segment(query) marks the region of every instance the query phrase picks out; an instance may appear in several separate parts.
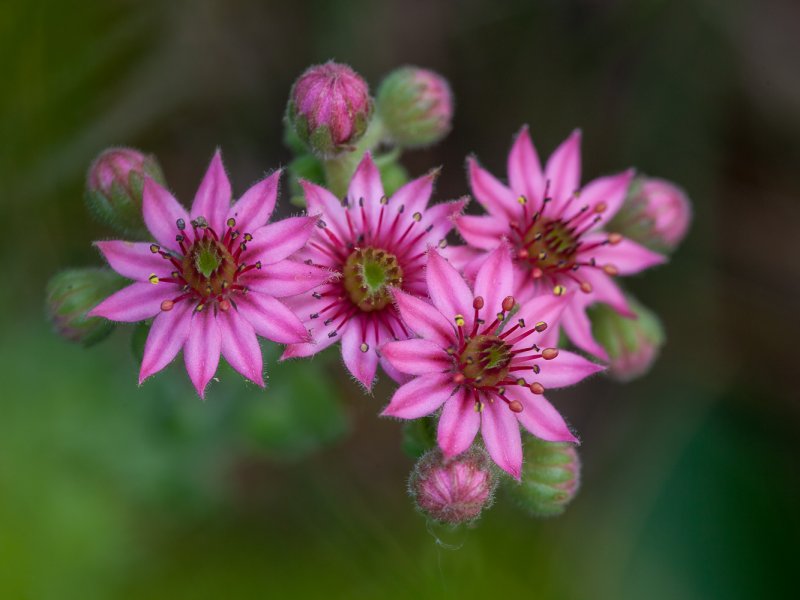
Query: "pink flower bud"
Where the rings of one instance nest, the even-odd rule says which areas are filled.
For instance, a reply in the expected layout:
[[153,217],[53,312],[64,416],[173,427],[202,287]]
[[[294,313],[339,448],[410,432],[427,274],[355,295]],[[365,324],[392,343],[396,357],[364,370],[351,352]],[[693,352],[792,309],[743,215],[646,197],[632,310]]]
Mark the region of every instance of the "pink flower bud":
[[447,80],[440,75],[432,71],[415,67],[403,67],[392,72],[382,83],[378,91],[376,102],[380,116],[394,142],[403,147],[419,147],[431,145],[443,139],[451,129],[453,113],[453,97]]
[[324,157],[352,148],[365,132],[371,116],[373,106],[367,83],[349,66],[333,62],[310,67],[298,79],[291,90],[287,113],[289,121],[298,135],[315,153]]
[[617,232],[652,249],[660,251],[673,251],[686,235],[691,221],[692,213],[690,201],[684,191],[671,182],[655,178],[639,178],[633,182],[624,206],[609,225],[609,229]]
[[526,442],[524,448],[525,459],[520,483],[510,483],[508,490],[516,502],[532,514],[540,517],[560,515],[576,495],[579,487],[581,463],[574,443],[548,442],[531,436]]
[[460,524],[477,519],[484,508],[488,508],[491,504],[496,483],[491,467],[491,461],[485,451],[474,447],[462,454],[451,458],[445,458],[439,449],[431,450],[418,461],[412,473],[409,484],[409,490],[419,509],[433,520],[450,524]]

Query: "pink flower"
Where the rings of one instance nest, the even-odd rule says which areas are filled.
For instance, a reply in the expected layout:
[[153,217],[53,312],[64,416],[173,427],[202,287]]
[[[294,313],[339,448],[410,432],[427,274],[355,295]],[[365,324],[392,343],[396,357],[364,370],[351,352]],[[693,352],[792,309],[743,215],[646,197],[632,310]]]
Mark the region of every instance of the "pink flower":
[[407,183],[389,198],[385,196],[379,173],[370,155],[366,154],[353,175],[346,198],[342,202],[328,190],[306,181],[301,182],[310,211],[322,213],[319,227],[300,257],[341,273],[342,277],[290,301],[292,306],[304,317],[313,334],[315,343],[294,344],[287,348],[283,358],[312,356],[341,338],[344,363],[350,373],[368,389],[372,386],[378,362],[391,377],[398,379],[404,378],[379,357],[377,350],[384,342],[394,339],[406,339],[411,335],[399,318],[390,293],[396,288],[418,296],[426,293],[423,270],[427,245],[444,244],[444,238],[452,228],[454,216],[460,213],[467,201],[463,200],[428,207],[435,177],[432,173]]
[[543,396],[545,389],[571,385],[603,368],[577,355],[537,345],[537,337],[559,318],[565,304],[552,295],[541,295],[519,306],[511,294],[514,287],[514,271],[507,247],[503,243],[490,254],[478,271],[473,292],[459,273],[433,249],[429,251],[426,277],[432,305],[403,291],[394,292],[399,311],[407,326],[422,338],[386,343],[381,349],[383,356],[396,370],[417,377],[399,388],[382,414],[407,419],[415,419],[432,413],[443,405],[438,427],[438,443],[446,457],[455,456],[469,448],[478,430],[491,457],[502,469],[519,479],[522,460],[522,448],[518,421],[532,434],[546,441],[577,442],[559,413]]
[[304,292],[324,282],[331,273],[287,258],[302,247],[313,232],[317,217],[294,217],[267,225],[276,201],[280,170],[254,185],[231,207],[231,187],[217,151],[198,190],[190,213],[185,210],[166,189],[151,179],[144,181],[143,219],[157,243],[106,241],[96,243],[113,270],[136,282],[109,297],[88,313],[114,321],[133,322],[154,318],[146,343],[138,383],[164,368],[183,349],[186,368],[200,397],[217,368],[220,354],[242,375],[263,387],[262,357],[256,334],[283,344],[309,340],[309,334],[298,317],[278,298]]
[[[490,214],[483,216],[460,216],[455,226],[470,247],[450,249],[449,257],[471,277],[487,254],[505,238],[514,248],[515,294],[523,301],[544,292],[562,297],[566,305],[562,327],[576,346],[605,360],[608,355],[592,337],[590,323],[584,310],[594,302],[605,302],[622,314],[631,314],[624,296],[612,277],[619,275],[630,275],[665,261],[664,257],[633,242],[619,234],[604,231],[604,226],[621,207],[633,174],[632,170],[596,179],[580,189],[580,132],[576,131],[552,153],[543,170],[526,126],[519,133],[508,158],[509,186],[503,184],[480,166],[473,157],[467,160],[473,194]],[[568,294],[579,289],[582,293]]]

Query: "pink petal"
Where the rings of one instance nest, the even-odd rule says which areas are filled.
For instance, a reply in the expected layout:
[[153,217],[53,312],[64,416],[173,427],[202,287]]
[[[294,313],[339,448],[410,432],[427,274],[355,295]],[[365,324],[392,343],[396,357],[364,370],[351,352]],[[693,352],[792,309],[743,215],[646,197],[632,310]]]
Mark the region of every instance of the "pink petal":
[[592,335],[591,324],[587,316],[583,307],[578,303],[573,301],[569,303],[565,309],[561,323],[562,327],[573,344],[579,348],[599,358],[604,361],[608,361],[608,355],[601,345],[595,341]]
[[382,369],[392,380],[401,385],[409,382],[412,378],[412,376],[401,372],[394,367],[388,360],[381,356],[379,362]]
[[247,249],[243,254],[246,261],[253,262],[260,260],[263,265],[270,265],[285,259],[298,250],[304,247],[311,235],[318,220],[317,216],[290,217],[264,226],[252,232],[253,240],[247,245]]
[[454,387],[451,374],[430,374],[416,378],[397,389],[389,404],[380,415],[385,416],[392,416],[404,419],[415,419],[432,413],[440,407],[453,393]]
[[217,370],[221,349],[221,336],[220,329],[213,311],[207,308],[192,315],[189,334],[184,347],[184,359],[188,374],[200,397],[204,398],[206,386]]
[[89,312],[88,316],[96,316],[103,317],[112,321],[125,322],[138,322],[149,318],[161,312],[161,302],[177,294],[177,288],[171,284],[158,284],[154,285],[148,282],[137,282],[122,289],[108,297]]
[[192,220],[203,216],[212,228],[219,234],[224,231],[225,220],[229,210],[232,197],[231,186],[221,160],[221,154],[218,149],[214,155],[207,171],[199,187],[194,199],[191,210]]
[[268,265],[263,265],[262,269],[249,271],[240,279],[249,289],[275,297],[285,297],[297,295],[311,290],[337,276],[329,270],[312,265],[308,265],[291,259],[287,259]]
[[513,191],[504,185],[479,165],[474,157],[468,157],[468,172],[472,191],[475,197],[486,209],[492,216],[511,218],[518,218],[521,214],[521,207],[516,196]]
[[378,360],[374,339],[372,323],[365,317],[355,317],[342,336],[342,355],[346,368],[369,392],[372,386],[377,368]]
[[457,229],[462,238],[472,247],[488,250],[494,250],[510,232],[509,228],[508,221],[502,218],[486,215],[477,216],[473,215],[463,215],[456,218],[455,223]]
[[[558,330],[560,320],[565,309],[569,303],[571,296],[557,296],[551,293],[546,292],[538,295],[522,304],[519,310],[512,319],[511,326],[517,319],[523,319],[526,331],[540,322],[544,322],[547,326],[545,333]],[[544,335],[538,333],[534,333],[518,342],[519,346],[529,346],[534,343],[541,346]]]
[[456,315],[463,315],[467,333],[471,331],[474,320],[473,295],[463,278],[454,267],[438,254],[439,253],[432,247],[428,252],[428,256],[426,272],[426,278],[429,295],[434,305],[441,314],[454,319]]
[[190,219],[188,213],[166,189],[150,178],[145,178],[143,190],[143,218],[148,229],[158,243],[165,247],[177,251],[181,250],[175,238],[179,231],[176,224],[178,220],[182,220],[186,228],[190,228]]
[[508,158],[508,168],[509,182],[512,190],[518,194],[524,195],[533,206],[539,206],[544,192],[545,183],[540,160],[530,137],[528,126],[526,125],[519,132]]
[[630,317],[636,316],[631,310],[624,294],[612,278],[599,269],[584,268],[579,270],[577,274],[579,278],[588,282],[592,287],[592,291],[586,298],[582,298],[586,304],[597,302],[602,302],[607,304],[614,308],[619,314]]
[[277,170],[248,189],[245,193],[228,211],[226,219],[233,218],[236,222],[235,228],[243,233],[254,231],[267,223],[274,209],[277,197],[279,183],[282,171]]
[[310,338],[308,331],[300,319],[293,311],[280,301],[269,295],[255,291],[251,292],[237,299],[237,306],[242,317],[248,321],[258,335],[282,344],[307,342]]
[[385,358],[400,372],[415,375],[421,375],[433,372],[443,372],[452,367],[452,359],[441,347],[429,341],[422,339],[410,339],[406,340],[388,342],[380,348],[381,355]]
[[171,311],[163,311],[155,317],[146,341],[139,377],[140,385],[149,377],[163,369],[172,361],[183,346],[188,336],[191,322],[191,313],[194,308],[194,304],[189,302],[177,302]]
[[598,205],[605,205],[606,209],[597,215],[597,221],[594,228],[599,229],[615,215],[621,207],[627,194],[634,172],[633,168],[618,174],[598,178],[585,185],[580,193],[576,206],[589,206],[592,211]]
[[545,169],[545,179],[549,183],[548,194],[553,200],[553,210],[557,212],[563,207],[565,202],[579,189],[581,170],[581,158],[580,154],[581,140],[581,130],[575,130],[554,152],[548,160]]
[[321,215],[323,220],[335,235],[343,242],[351,239],[346,217],[346,209],[338,198],[328,190],[322,187],[305,180],[300,180],[300,184],[303,189],[307,204],[307,211],[309,215]]
[[[339,340],[339,335],[332,337],[325,335],[314,335],[314,342],[307,342],[287,345],[280,359],[282,361],[294,358],[303,358],[315,355],[335,343]],[[313,329],[311,333],[316,333]]]
[[428,232],[424,242],[429,245],[439,245],[441,241],[446,239],[448,233],[452,230],[455,225],[456,218],[462,213],[468,201],[465,197],[456,201],[440,203],[428,208],[424,213],[420,225],[429,231]]
[[149,276],[153,274],[164,276],[172,270],[172,264],[157,253],[153,253],[150,248],[151,244],[142,242],[114,241],[99,241],[95,243],[111,267],[119,274],[130,279],[138,281],[148,281]]
[[503,300],[514,292],[513,268],[507,244],[502,244],[489,254],[486,260],[478,271],[475,283],[475,296],[484,298],[484,306],[479,315],[489,324],[495,320],[497,313],[501,312]]
[[528,382],[536,381],[542,384],[546,389],[566,387],[579,382],[591,375],[603,370],[603,366],[594,363],[572,352],[560,350],[557,357],[548,361],[536,361],[540,368],[540,374],[524,377]]
[[455,340],[454,324],[450,323],[433,305],[396,289],[393,293],[398,309],[403,320],[408,327],[420,336],[435,343],[441,347],[446,348],[453,344]]
[[461,387],[453,396],[446,401],[439,419],[437,435],[438,444],[447,458],[457,455],[468,449],[472,443],[480,427],[481,420],[480,413],[475,410],[475,403],[465,387]]
[[[355,171],[348,189],[348,205],[355,223],[361,223],[363,230],[376,228],[381,205],[380,200],[385,195],[379,172],[372,159],[371,154],[367,151]],[[368,223],[362,223],[362,205]]]
[[423,212],[425,211],[433,191],[433,185],[438,173],[438,169],[420,177],[415,179],[405,184],[394,192],[388,205],[396,208],[402,205],[407,213],[412,215],[416,212]]
[[[441,250],[441,254],[455,267],[466,276],[469,282],[469,279],[467,271],[470,265],[476,262],[482,263],[485,259],[488,253],[468,246],[448,246]],[[477,271],[478,264],[473,270],[473,278]]]
[[220,311],[217,317],[221,338],[221,348],[222,354],[231,366],[242,375],[259,386],[264,387],[263,372],[263,360],[261,350],[252,325],[235,309],[230,309],[226,311]]
[[538,438],[546,441],[559,442],[568,442],[577,443],[578,439],[572,434],[560,413],[541,395],[535,395],[517,386],[513,386],[506,391],[509,398],[521,402],[524,410],[516,416],[525,429]]
[[520,479],[522,459],[522,450],[521,439],[518,422],[515,414],[502,402],[497,400],[492,404],[484,403],[484,408],[481,414],[481,432],[487,451],[498,466],[516,478]]
[[[667,262],[666,257],[650,250],[628,239],[624,238],[616,244],[608,244],[583,252],[579,251],[578,255],[587,258],[594,258],[599,266],[612,265],[617,269],[620,275],[631,275],[651,267]],[[594,234],[585,237],[587,245],[596,240],[601,241],[607,238],[607,234]]]

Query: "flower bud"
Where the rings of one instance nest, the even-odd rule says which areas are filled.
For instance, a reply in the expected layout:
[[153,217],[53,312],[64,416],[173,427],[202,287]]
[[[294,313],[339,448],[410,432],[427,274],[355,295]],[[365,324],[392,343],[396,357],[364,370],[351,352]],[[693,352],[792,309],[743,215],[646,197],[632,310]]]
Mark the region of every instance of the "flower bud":
[[632,183],[628,195],[622,208],[610,223],[608,229],[621,234],[656,251],[667,252],[675,250],[686,234],[692,217],[691,203],[684,191],[672,183],[661,179],[639,177]]
[[87,347],[104,339],[113,329],[113,323],[105,319],[97,317],[87,317],[87,312],[107,297],[125,285],[125,280],[110,269],[100,268],[85,268],[64,271],[51,278],[47,286],[46,310],[56,332],[68,340],[80,343]]
[[482,510],[491,506],[496,482],[488,455],[481,449],[473,447],[465,453],[451,458],[446,458],[438,448],[433,449],[419,459],[412,472],[409,483],[409,491],[421,511],[434,521],[455,525],[472,521],[478,518]]
[[313,66],[306,70],[295,83],[291,91],[287,111],[287,119],[301,140],[307,144],[315,153],[323,157],[328,157],[342,151],[351,149],[366,131],[372,113],[373,105],[367,84],[364,79],[348,66],[333,62]]
[[530,436],[524,447],[524,460],[520,483],[510,482],[508,491],[518,504],[535,516],[554,516],[562,514],[567,506],[577,493],[579,487],[581,463],[575,446],[570,443],[544,441]]
[[448,81],[434,71],[413,67],[404,67],[391,72],[382,83],[378,91],[376,101],[379,114],[393,141],[403,147],[421,147],[433,144],[444,138],[450,132],[453,115],[453,100]]
[[86,200],[90,212],[101,222],[110,226],[119,233],[132,236],[142,237],[147,235],[142,216],[142,198],[144,179],[147,176],[163,184],[164,179],[160,166],[154,157],[129,148],[109,148],[101,153],[93,162],[87,175]]
[[657,315],[628,295],[629,308],[636,314],[635,318],[623,317],[606,304],[597,304],[589,309],[594,338],[606,349],[610,359],[608,374],[619,381],[629,381],[645,374],[655,361],[664,342],[664,330]]

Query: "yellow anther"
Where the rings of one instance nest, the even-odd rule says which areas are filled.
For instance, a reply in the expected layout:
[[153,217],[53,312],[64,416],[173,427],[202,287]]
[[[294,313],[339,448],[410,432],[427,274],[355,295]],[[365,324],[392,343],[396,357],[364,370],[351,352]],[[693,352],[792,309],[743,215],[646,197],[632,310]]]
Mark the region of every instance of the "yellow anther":
[[565,294],[566,292],[566,288],[562,285],[555,285],[553,289],[553,293],[557,296],[561,296]]
[[455,322],[458,327],[463,327],[465,324],[465,320],[463,316],[459,314],[455,316]]
[[159,283],[159,279],[157,275],[155,274],[151,274],[148,278],[149,282],[154,285]]

